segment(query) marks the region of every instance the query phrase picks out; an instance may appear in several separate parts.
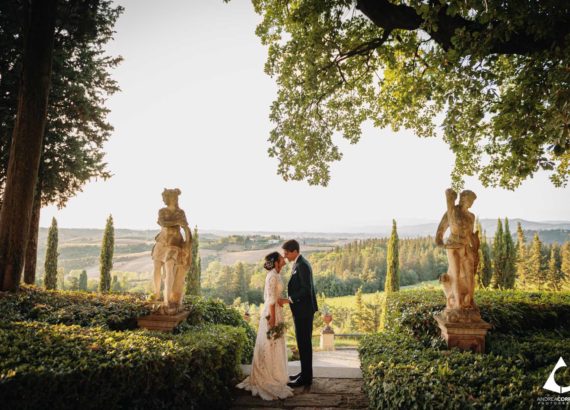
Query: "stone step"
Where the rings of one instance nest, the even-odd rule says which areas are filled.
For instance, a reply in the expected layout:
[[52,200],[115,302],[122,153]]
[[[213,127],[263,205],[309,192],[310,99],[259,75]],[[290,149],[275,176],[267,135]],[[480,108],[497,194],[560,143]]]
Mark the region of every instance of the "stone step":
[[[324,378],[351,379],[362,379],[362,371],[358,368],[337,367],[329,366],[313,366],[313,377]],[[288,374],[291,375],[298,374],[301,369],[300,365],[294,364],[288,364]],[[241,368],[244,375],[249,375],[251,371],[251,365],[241,365]]]
[[312,385],[308,387],[295,388],[295,396],[282,400],[266,401],[258,397],[253,397],[249,391],[239,389],[235,389],[234,395],[235,399],[232,409],[238,410],[251,409],[263,409],[267,410],[272,409],[317,409],[321,410],[328,409],[364,409],[368,408],[368,401],[366,396],[362,390],[362,379],[315,378]]

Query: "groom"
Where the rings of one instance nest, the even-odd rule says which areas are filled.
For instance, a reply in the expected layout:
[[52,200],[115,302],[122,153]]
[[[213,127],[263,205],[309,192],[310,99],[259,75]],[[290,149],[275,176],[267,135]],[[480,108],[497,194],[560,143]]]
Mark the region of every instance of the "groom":
[[[307,386],[312,384],[313,373],[312,364],[312,334],[314,314],[318,309],[317,301],[312,276],[312,269],[309,263],[300,253],[300,248],[299,243],[295,240],[289,240],[283,244],[284,257],[292,264],[291,277],[288,283],[288,300],[292,313],[295,327],[296,339],[300,357],[301,365],[301,373],[290,377],[291,383],[287,383],[291,387]],[[285,300],[279,304],[288,302],[286,298]]]

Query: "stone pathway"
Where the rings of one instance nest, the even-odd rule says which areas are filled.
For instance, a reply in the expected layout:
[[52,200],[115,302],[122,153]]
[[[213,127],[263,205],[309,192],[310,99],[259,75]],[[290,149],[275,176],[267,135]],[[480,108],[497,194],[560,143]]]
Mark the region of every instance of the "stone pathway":
[[[357,350],[338,350],[331,352],[313,352],[313,371],[314,375],[313,384],[308,387],[295,388],[295,396],[283,400],[265,401],[258,397],[252,397],[251,392],[240,389],[234,389],[235,400],[231,409],[237,410],[256,409],[290,409],[299,410],[322,409],[368,409],[368,400],[362,390],[362,377]],[[289,374],[297,374],[300,370],[300,365],[297,361],[289,363]],[[249,374],[250,366],[245,364],[242,368],[245,375]]]

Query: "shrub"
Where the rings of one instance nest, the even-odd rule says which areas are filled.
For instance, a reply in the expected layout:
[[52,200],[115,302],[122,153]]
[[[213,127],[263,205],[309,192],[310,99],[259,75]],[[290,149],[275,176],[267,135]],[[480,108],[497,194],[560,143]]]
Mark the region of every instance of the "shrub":
[[[541,404],[536,400],[548,393],[542,387],[560,356],[570,357],[570,345],[567,338],[570,334],[570,293],[503,291],[478,291],[475,295],[482,317],[494,326],[487,338],[487,354],[476,354],[455,349],[447,350],[433,316],[446,307],[442,291],[409,290],[387,296],[386,327],[384,333],[366,336],[361,342],[359,349],[365,385],[371,408],[386,409],[439,408],[461,409],[465,408],[484,409],[538,408]],[[570,370],[557,372],[558,384],[570,385]]]
[[203,323],[221,324],[243,328],[248,338],[244,347],[243,363],[251,363],[256,338],[256,334],[252,327],[246,322],[238,311],[225,305],[222,301],[214,299],[205,298],[201,296],[187,295],[184,299],[184,308],[190,312],[186,322],[178,327],[178,332],[183,332]]
[[537,407],[537,398],[547,393],[541,388],[561,354],[568,351],[567,342],[562,339],[549,341],[550,353],[547,349],[533,358],[531,346],[534,340],[525,340],[521,343],[529,348],[522,348],[526,355],[521,356],[515,336],[511,341],[504,340],[502,346],[505,354],[506,343],[511,342],[510,355],[497,354],[492,351],[484,355],[458,351],[457,349],[447,350],[426,346],[411,336],[403,333],[386,332],[365,337],[359,346],[366,392],[370,401],[370,408],[377,409],[447,408],[452,409],[517,409]]
[[[99,327],[112,330],[128,330],[137,328],[137,317],[150,313],[150,308],[144,296],[135,294],[110,294],[90,293],[71,291],[48,291],[32,286],[23,285],[21,291],[17,293],[5,293],[0,296],[0,317],[13,321],[35,321],[53,324],[78,325],[84,327]],[[243,328],[247,335],[247,339],[242,357],[243,363],[250,363],[252,357],[255,340],[255,332],[245,321],[237,310],[228,307],[219,301],[196,296],[187,296],[184,301],[185,307],[190,313],[187,321],[177,329],[177,333],[184,333],[205,324],[221,324]]]
[[57,409],[78,408],[86,409],[145,408],[226,408],[231,396],[231,389],[239,373],[239,363],[247,338],[243,329],[221,325],[207,325],[179,335],[163,334],[145,331],[118,332],[96,327],[90,328],[32,322],[2,322],[0,326],[0,395],[4,408],[38,409],[48,407]]
[[0,317],[13,321],[35,321],[56,324],[78,325],[88,327],[97,326],[108,329],[117,330],[135,329],[137,327],[136,318],[151,311],[142,295],[131,294],[127,295],[106,295],[73,291],[50,291],[31,286],[22,285],[20,292],[3,294],[0,298]]
[[[566,336],[570,336],[570,292],[545,292],[499,291],[478,290],[475,294],[475,300],[481,312],[482,318],[494,326],[490,333],[521,335],[540,330],[557,330]],[[440,338],[440,332],[433,315],[445,309],[445,298],[442,290],[405,290],[388,296],[386,302],[386,317],[385,330],[403,332],[409,334],[422,341],[427,345],[436,345]]]

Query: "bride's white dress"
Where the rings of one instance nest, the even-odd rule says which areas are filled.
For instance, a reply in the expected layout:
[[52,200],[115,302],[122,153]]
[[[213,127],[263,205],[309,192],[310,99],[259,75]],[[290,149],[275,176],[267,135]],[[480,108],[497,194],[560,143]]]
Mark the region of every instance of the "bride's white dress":
[[283,290],[284,286],[280,275],[274,268],[266,276],[264,292],[264,308],[261,314],[252,363],[250,376],[236,386],[251,391],[254,396],[258,395],[265,400],[274,400],[278,398],[282,399],[293,395],[293,389],[288,386],[287,356],[285,336],[275,340],[267,338],[268,322],[266,318],[269,314],[270,304],[275,304],[276,325],[283,321],[282,309],[277,302]]

